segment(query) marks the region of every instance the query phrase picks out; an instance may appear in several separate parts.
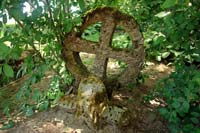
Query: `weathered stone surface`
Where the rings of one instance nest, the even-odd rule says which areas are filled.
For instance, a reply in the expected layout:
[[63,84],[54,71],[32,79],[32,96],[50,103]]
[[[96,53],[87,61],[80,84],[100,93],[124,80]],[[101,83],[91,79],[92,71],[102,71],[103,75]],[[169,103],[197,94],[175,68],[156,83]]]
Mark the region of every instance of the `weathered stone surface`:
[[100,79],[95,76],[90,76],[87,78],[85,78],[81,80],[78,90],[78,113],[84,113],[89,116],[93,123],[98,125],[100,117],[106,108],[108,103],[108,97],[107,99],[106,89],[103,83]]
[[83,78],[80,83],[78,90],[78,96],[76,97],[71,97],[69,96],[59,101],[59,105],[71,111],[75,111],[78,117],[79,117],[85,121],[89,127],[93,127],[94,126],[98,127],[102,126],[102,121],[107,122],[113,125],[122,126],[120,127],[126,126],[130,124],[131,116],[132,116],[128,108],[123,107],[119,107],[112,105],[108,105],[108,98],[106,93],[106,89],[103,83],[98,77],[94,76],[88,76],[88,78]]
[[[113,58],[122,61],[126,62],[128,65],[127,69],[118,77],[118,81],[123,85],[125,85],[129,82],[134,82],[142,66],[144,60],[145,54],[143,44],[143,38],[138,25],[134,19],[130,16],[122,13],[112,8],[104,7],[106,8],[98,8],[91,12],[87,13],[83,20],[83,23],[78,29],[79,32],[72,31],[66,35],[62,51],[62,54],[66,63],[66,66],[75,77],[77,84],[80,82],[81,78],[87,77],[91,73],[87,69],[83,64],[79,56],[79,52],[84,52],[89,53],[96,54],[95,63],[94,62],[92,73],[97,76],[105,82],[109,79],[106,76],[106,71],[108,60],[109,58]],[[124,27],[125,31],[130,35],[132,42],[133,47],[130,49],[117,50],[112,48],[111,44],[114,31],[117,25]],[[87,27],[98,22],[102,22],[102,25],[100,35],[100,39],[98,43],[87,41],[81,38],[82,34]]]
[[113,123],[121,127],[127,126],[129,125],[131,121],[131,117],[132,117],[129,110],[127,110],[129,109],[125,107],[109,106],[108,106],[103,113],[102,116],[104,118],[111,123]]

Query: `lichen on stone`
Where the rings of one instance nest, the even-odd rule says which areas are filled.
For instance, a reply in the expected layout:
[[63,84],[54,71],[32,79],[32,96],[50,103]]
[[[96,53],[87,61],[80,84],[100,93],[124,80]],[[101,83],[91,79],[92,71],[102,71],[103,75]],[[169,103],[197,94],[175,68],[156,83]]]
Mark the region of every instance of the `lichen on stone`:
[[[100,126],[102,120],[115,124],[119,126],[126,126],[130,123],[131,115],[129,112],[128,108],[115,106],[116,105],[109,105],[108,103],[108,99],[105,86],[101,80],[97,77],[93,75],[91,75],[86,78],[83,78],[79,84],[78,93],[77,97],[72,98],[68,97],[69,98],[62,99],[62,103],[61,106],[67,108],[72,107],[72,108],[76,107],[76,116],[79,117],[84,118],[85,122],[89,125],[92,126]],[[68,100],[63,105],[63,100]]]
[[[77,28],[79,32],[76,32],[73,30],[65,36],[64,43],[62,47],[62,56],[66,63],[66,66],[69,70],[75,77],[76,84],[78,85],[81,80],[91,74],[95,75],[105,82],[109,81],[109,77],[107,77],[107,70],[108,59],[111,58],[118,60],[123,61],[127,64],[127,68],[123,71],[124,72],[115,79],[122,85],[126,86],[129,82],[135,82],[138,75],[142,67],[144,61],[145,53],[143,43],[143,37],[140,31],[139,26],[133,17],[129,15],[122,13],[114,8],[108,7],[104,7],[102,8],[97,8],[87,13],[83,18],[83,23]],[[129,50],[124,49],[119,51],[114,49],[111,45],[113,34],[115,30],[116,26],[122,26],[126,32],[130,35],[133,47]],[[90,41],[84,40],[81,36],[85,29],[89,26],[98,22],[102,23],[100,34],[100,38],[98,44]],[[87,70],[87,69],[82,62],[79,55],[80,52],[84,52],[97,55],[96,56],[91,72]]]

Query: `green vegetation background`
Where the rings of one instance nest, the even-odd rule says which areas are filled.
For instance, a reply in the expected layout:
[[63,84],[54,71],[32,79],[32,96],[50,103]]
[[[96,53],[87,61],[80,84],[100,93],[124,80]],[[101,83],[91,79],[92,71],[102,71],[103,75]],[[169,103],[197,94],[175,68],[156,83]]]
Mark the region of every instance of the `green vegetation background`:
[[[170,124],[170,128],[172,132],[200,132],[200,108],[199,104],[200,100],[200,73],[198,69],[200,60],[200,0],[156,0],[152,1],[148,0],[85,0],[42,0],[0,0],[0,85],[2,86],[17,78],[27,74],[31,75],[29,79],[21,88],[17,94],[18,99],[24,100],[21,106],[26,115],[29,116],[33,114],[35,108],[39,108],[41,111],[49,107],[50,102],[57,99],[63,94],[61,88],[68,88],[73,81],[73,78],[64,66],[61,56],[61,45],[63,42],[65,34],[71,31],[73,27],[80,25],[82,21],[81,17],[89,10],[103,6],[111,6],[123,12],[133,16],[141,27],[141,31],[144,37],[144,43],[146,50],[146,60],[155,60],[164,62],[170,64],[176,64],[175,72],[165,79],[160,81],[160,83],[157,87],[147,99],[152,99],[156,97],[165,100],[166,106],[159,109],[162,115],[166,117]],[[28,105],[25,99],[30,97],[32,92],[30,85],[36,83],[43,77],[45,72],[53,69],[55,75],[47,92],[41,92],[38,90],[33,92],[33,98],[37,104],[32,105]],[[122,35],[116,34],[112,46],[122,48],[129,46],[129,40],[126,34]],[[87,30],[84,38],[94,41],[98,38],[98,32],[91,28]],[[34,51],[26,56],[20,68],[14,68],[13,63],[16,67],[16,60],[20,60],[23,51]],[[4,113],[9,116],[9,101],[2,104],[4,108]],[[30,12],[24,12],[24,3],[30,4]],[[9,25],[6,22],[11,18],[15,20],[15,24]],[[123,41],[119,45],[119,40]],[[92,33],[93,36],[88,36]]]

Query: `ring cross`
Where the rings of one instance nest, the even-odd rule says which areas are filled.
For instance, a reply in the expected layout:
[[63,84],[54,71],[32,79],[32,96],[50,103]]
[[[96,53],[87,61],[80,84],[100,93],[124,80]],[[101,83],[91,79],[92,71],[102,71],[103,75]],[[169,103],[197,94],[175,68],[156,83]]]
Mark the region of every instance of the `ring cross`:
[[[83,64],[80,58],[79,53],[80,52],[95,54],[96,56],[93,66],[92,73],[104,80],[108,80],[108,77],[106,76],[108,60],[110,58],[126,62],[128,66],[126,69],[117,79],[122,85],[135,81],[136,78],[141,70],[145,55],[143,44],[143,38],[138,25],[134,19],[130,16],[122,13],[112,8],[104,7],[106,8],[98,8],[91,12],[86,15],[83,20],[83,24],[78,28],[79,32],[72,31],[66,35],[62,51],[63,53],[67,68],[69,69],[71,73],[75,76],[76,80],[80,80],[83,77],[88,76],[90,72],[87,69]],[[117,25],[124,27],[124,29],[130,36],[132,43],[132,49],[116,49],[111,46],[114,32]],[[81,38],[81,35],[87,27],[98,22],[102,22],[102,25],[100,33],[100,38],[98,43],[92,42]]]

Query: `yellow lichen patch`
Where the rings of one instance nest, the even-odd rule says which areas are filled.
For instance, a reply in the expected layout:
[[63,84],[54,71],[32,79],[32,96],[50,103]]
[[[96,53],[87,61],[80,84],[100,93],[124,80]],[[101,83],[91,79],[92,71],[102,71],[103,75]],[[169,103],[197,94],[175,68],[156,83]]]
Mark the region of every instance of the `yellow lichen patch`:
[[99,118],[102,113],[107,105],[108,100],[105,87],[103,83],[100,79],[92,75],[87,78],[83,79],[80,83],[78,90],[78,103],[79,111],[81,111],[87,114],[92,120],[94,124],[98,124]]
[[131,116],[129,111],[128,108],[122,107],[112,106],[110,106],[107,108],[106,109],[102,115],[102,117],[103,117],[108,121],[112,123],[115,123],[119,125],[120,126],[126,126],[130,124]]
[[59,103],[59,106],[69,109],[76,109],[77,107],[77,97],[76,97],[72,95],[68,95],[70,96],[65,96],[60,99],[58,103]]
[[78,91],[78,95],[77,97],[73,96],[66,96],[61,99],[59,103],[63,107],[70,109],[76,109],[76,116],[83,118],[86,123],[90,126],[92,125],[97,127],[101,126],[101,120],[105,120],[114,124],[116,124],[120,126],[126,126],[131,123],[130,122],[131,116],[130,112],[127,108],[123,107],[111,106],[108,105],[108,99],[105,86],[104,85],[102,81],[98,78],[92,75],[88,77],[83,79],[82,79],[79,85]]

